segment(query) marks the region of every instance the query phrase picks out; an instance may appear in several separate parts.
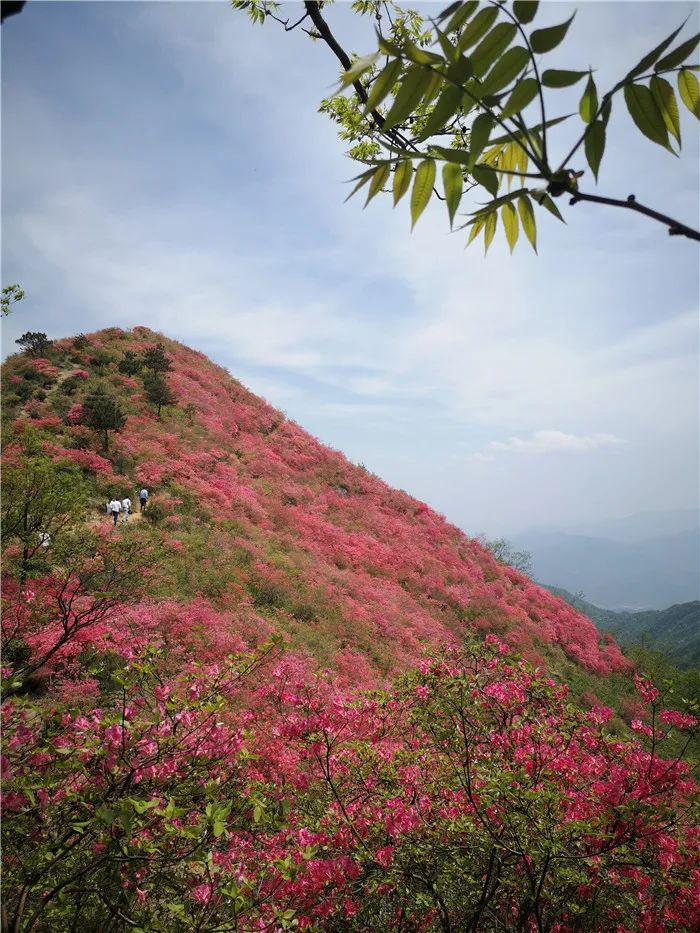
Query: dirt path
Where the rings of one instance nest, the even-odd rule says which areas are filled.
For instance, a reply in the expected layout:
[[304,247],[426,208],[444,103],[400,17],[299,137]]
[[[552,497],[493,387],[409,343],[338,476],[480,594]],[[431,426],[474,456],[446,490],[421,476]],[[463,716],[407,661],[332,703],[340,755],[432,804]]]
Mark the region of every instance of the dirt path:
[[[97,527],[112,523],[111,515],[106,512],[106,506],[103,512],[93,511],[88,518],[86,524],[92,527]],[[137,511],[130,513],[127,525],[131,525],[142,520],[142,513]],[[123,513],[120,513],[118,523],[120,527],[123,523]]]

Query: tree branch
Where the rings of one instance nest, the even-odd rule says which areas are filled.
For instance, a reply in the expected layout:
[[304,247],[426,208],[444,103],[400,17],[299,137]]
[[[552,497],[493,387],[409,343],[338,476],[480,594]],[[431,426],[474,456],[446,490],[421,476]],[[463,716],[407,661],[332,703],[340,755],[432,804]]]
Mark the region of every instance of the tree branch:
[[624,200],[589,194],[577,190],[570,191],[571,195],[570,205],[574,205],[580,201],[607,205],[624,208],[649,217],[667,226],[669,234],[683,236],[693,240],[700,241],[700,232],[668,216],[639,203],[633,194]]

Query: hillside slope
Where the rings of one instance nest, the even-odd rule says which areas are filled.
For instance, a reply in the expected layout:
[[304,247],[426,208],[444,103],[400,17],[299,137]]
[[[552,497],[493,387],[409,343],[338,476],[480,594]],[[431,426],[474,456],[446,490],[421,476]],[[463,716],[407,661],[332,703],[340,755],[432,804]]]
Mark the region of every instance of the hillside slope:
[[674,605],[662,610],[650,610],[635,612],[618,612],[601,608],[578,597],[564,589],[556,587],[547,587],[551,592],[563,598],[578,610],[586,614],[601,632],[611,632],[622,645],[634,644],[641,641],[661,651],[681,669],[700,667],[700,602],[696,601]]
[[[601,636],[585,616],[517,572],[498,563],[488,551],[424,505],[321,444],[202,355],[141,326],[130,332],[111,329],[81,338],[56,341],[44,359],[15,355],[3,366],[5,421],[19,429],[30,423],[44,435],[44,449],[56,460],[75,463],[89,479],[94,495],[91,522],[108,527],[103,505],[110,496],[132,495],[144,483],[152,493],[147,521],[139,525],[161,554],[148,599],[129,609],[144,624],[159,626],[185,605],[192,627],[257,644],[276,631],[297,651],[337,670],[340,677],[357,682],[370,681],[417,659],[427,646],[456,643],[466,630],[496,633],[530,656],[562,668],[572,662],[597,675],[623,669],[626,663],[615,643]],[[138,352],[161,342],[174,365],[167,378],[178,404],[164,408],[161,420],[145,399],[141,380],[117,371],[125,351]],[[81,424],[82,401],[97,382],[115,393],[128,418],[104,452],[100,435]]]
[[[3,369],[4,442],[2,484],[3,930],[283,931],[357,933],[585,929],[592,932],[697,929],[692,898],[697,853],[689,762],[696,719],[687,700],[633,671],[611,637],[601,637],[586,616],[506,566],[435,513],[314,440],[199,354],[141,328],[76,337],[9,360]],[[104,508],[109,498],[137,497],[143,484],[151,490],[148,506],[127,522],[114,524]]]

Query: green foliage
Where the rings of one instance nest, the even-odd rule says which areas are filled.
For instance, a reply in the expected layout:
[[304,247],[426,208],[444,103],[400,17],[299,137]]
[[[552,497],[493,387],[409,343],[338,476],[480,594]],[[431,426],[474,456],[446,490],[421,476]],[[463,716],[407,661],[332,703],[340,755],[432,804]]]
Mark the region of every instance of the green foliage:
[[[459,229],[469,229],[468,243],[482,235],[487,250],[495,235],[499,217],[511,252],[518,239],[519,226],[525,218],[527,239],[534,249],[537,241],[535,204],[563,220],[552,199],[569,195],[571,205],[585,200],[639,211],[667,225],[671,231],[700,241],[700,232],[638,204],[635,199],[602,198],[580,190],[579,180],[585,173],[573,162],[582,152],[596,184],[606,150],[607,128],[615,96],[620,95],[635,126],[647,139],[674,152],[669,136],[680,148],[681,134],[677,92],[664,75],[677,74],[678,95],[689,112],[700,119],[700,85],[688,60],[698,44],[698,35],[686,40],[668,52],[683,27],[679,27],[638,61],[615,85],[600,95],[591,71],[564,68],[541,70],[542,58],[563,44],[575,18],[527,31],[526,27],[548,8],[535,2],[481,3],[471,1],[451,4],[426,28],[417,12],[370,1],[352,4],[358,16],[372,16],[378,35],[378,51],[356,59],[341,75],[340,93],[323,100],[321,107],[338,124],[340,137],[352,144],[348,155],[370,168],[357,177],[353,193],[369,183],[367,203],[390,186],[395,206],[413,181],[410,211],[413,228],[433,195],[437,163],[458,165],[463,180],[460,186],[454,167],[442,172],[446,208],[451,228],[466,189],[476,199]],[[574,115],[551,116],[550,91],[572,86],[589,75],[578,110],[582,126],[571,149],[559,164],[552,159],[555,126]],[[276,5],[258,1],[232,4],[257,22],[276,17]],[[513,201],[503,201],[499,190],[515,181],[520,193]],[[337,39],[322,36],[342,62]],[[393,185],[387,186],[390,169],[394,176]]]
[[155,346],[150,347],[143,352],[142,359],[142,364],[145,369],[149,369],[154,373],[164,373],[169,371],[173,368],[170,359],[165,352],[164,345],[160,343]]
[[61,544],[62,538],[82,520],[87,499],[87,486],[80,473],[75,467],[58,463],[41,454],[38,434],[28,430],[20,440],[25,455],[19,460],[13,457],[8,459],[3,468],[2,523],[4,547],[17,542],[20,548],[17,558],[20,576],[24,577],[44,570],[49,553]]
[[157,410],[157,414],[160,419],[162,407],[175,405],[177,400],[175,396],[170,389],[163,375],[159,372],[147,372],[144,377],[143,381],[145,394],[148,400]]
[[104,432],[104,446],[108,450],[109,442],[109,431],[120,431],[125,423],[126,417],[115,397],[109,394],[105,386],[99,385],[83,400],[83,424],[95,430]]
[[126,350],[123,357],[119,362],[118,367],[119,372],[128,376],[133,376],[137,374],[141,371],[144,362],[139,358],[135,352],[131,350]]
[[532,564],[532,555],[528,552],[524,550],[520,551],[515,550],[510,542],[504,538],[490,540],[480,534],[477,539],[484,547],[488,549],[499,562],[511,567],[528,576],[532,576],[533,571]]
[[25,352],[34,357],[42,357],[49,351],[52,345],[53,341],[49,340],[46,334],[42,332],[27,332],[15,341]]
[[2,288],[2,293],[0,299],[0,314],[5,317],[10,313],[12,305],[22,300],[25,296],[24,290],[17,284],[12,284]]

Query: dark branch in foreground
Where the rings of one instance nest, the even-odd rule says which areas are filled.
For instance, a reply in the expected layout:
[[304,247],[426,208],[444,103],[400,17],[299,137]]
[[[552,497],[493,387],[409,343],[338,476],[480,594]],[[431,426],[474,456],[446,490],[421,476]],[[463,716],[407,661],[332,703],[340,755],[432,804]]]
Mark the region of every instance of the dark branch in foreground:
[[569,204],[574,205],[580,201],[595,203],[624,208],[647,216],[667,226],[669,235],[683,236],[696,241],[700,241],[700,232],[668,216],[637,202],[635,197],[632,193],[626,200],[618,199],[575,191],[572,195]]

